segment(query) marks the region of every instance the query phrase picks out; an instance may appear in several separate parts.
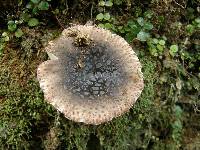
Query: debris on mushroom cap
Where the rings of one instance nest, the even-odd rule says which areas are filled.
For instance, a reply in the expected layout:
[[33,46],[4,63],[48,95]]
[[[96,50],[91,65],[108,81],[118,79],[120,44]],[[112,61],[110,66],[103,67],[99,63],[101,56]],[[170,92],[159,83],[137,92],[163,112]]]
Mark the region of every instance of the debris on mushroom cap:
[[136,101],[140,95],[144,87],[143,78],[141,70],[141,65],[135,53],[126,41],[119,36],[111,33],[110,31],[92,26],[77,25],[64,30],[61,36],[48,44],[46,50],[51,60],[44,62],[38,67],[37,74],[40,85],[44,93],[45,99],[57,109],[64,114],[66,118],[78,122],[83,122],[87,124],[93,124],[97,125],[111,120],[115,117],[119,116],[128,111]]

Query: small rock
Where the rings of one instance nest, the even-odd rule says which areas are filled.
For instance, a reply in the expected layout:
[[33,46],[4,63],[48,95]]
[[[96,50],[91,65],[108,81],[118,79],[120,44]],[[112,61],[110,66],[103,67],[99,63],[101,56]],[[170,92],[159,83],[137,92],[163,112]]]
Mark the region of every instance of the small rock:
[[99,93],[99,91],[93,91],[94,96],[95,95],[98,95]]
[[104,95],[106,93],[104,91],[100,91],[100,95]]
[[92,87],[92,90],[95,91],[99,91],[99,87],[94,87],[96,86]]

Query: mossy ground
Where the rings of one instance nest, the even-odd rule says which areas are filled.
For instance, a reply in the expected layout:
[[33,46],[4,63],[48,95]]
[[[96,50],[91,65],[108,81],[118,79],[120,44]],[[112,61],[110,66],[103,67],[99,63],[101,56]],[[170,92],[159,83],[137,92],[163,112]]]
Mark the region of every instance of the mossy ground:
[[[181,74],[177,75],[177,70],[166,68],[162,59],[152,57],[148,51],[145,44],[137,41],[131,44],[135,48],[143,67],[142,71],[144,75],[145,86],[141,96],[132,109],[127,113],[115,119],[108,123],[97,126],[87,125],[73,122],[67,119],[50,105],[45,102],[43,95],[36,77],[36,70],[39,64],[48,59],[46,54],[43,49],[48,42],[60,34],[62,26],[69,25],[67,22],[84,24],[91,16],[91,11],[87,10],[97,2],[86,3],[88,1],[81,1],[77,4],[77,0],[70,4],[69,14],[64,18],[62,12],[53,17],[44,11],[39,16],[44,24],[34,28],[30,28],[25,25],[21,26],[25,35],[21,38],[13,38],[8,42],[0,59],[0,149],[53,149],[65,149],[92,150],[96,149],[129,150],[150,149],[161,150],[186,149],[200,148],[200,121],[199,108],[198,85],[199,79],[196,78],[197,71],[189,70],[189,74],[193,74],[194,78],[190,76],[185,77]],[[164,34],[168,36],[169,42],[176,42],[183,41],[184,34],[182,30],[174,30],[174,32],[170,32],[169,25],[176,20],[181,20],[180,14],[186,10],[169,1],[162,1],[152,2],[146,1],[143,3],[138,1],[130,6],[123,5],[120,7],[114,7],[112,12],[115,17],[123,22],[135,16],[136,12],[134,8],[141,8],[141,12],[147,8],[152,10],[159,16],[165,16],[165,24],[160,28],[157,18],[154,18],[154,26],[158,28],[151,34]],[[181,92],[176,88],[177,80],[177,76],[180,77],[185,84],[189,83],[192,85],[190,90],[183,88]],[[57,3],[52,1],[52,6],[67,11],[60,6],[63,2]],[[168,79],[164,81],[160,79],[165,74]],[[196,0],[193,4],[187,4],[196,7]],[[6,25],[1,23],[2,29]],[[190,83],[190,79],[195,81]],[[178,61],[178,59],[169,61]],[[184,0],[181,4],[185,4]],[[127,10],[123,9],[127,7]]]
[[[141,145],[138,145],[138,141],[137,137],[144,134],[147,130],[151,130],[147,123],[152,121],[153,106],[152,102],[154,98],[154,84],[156,75],[155,70],[155,62],[147,57],[141,58],[145,80],[145,88],[141,97],[133,109],[128,113],[104,125],[96,126],[92,126],[75,123],[64,118],[63,115],[58,112],[44,101],[42,92],[39,87],[36,77],[36,69],[39,63],[47,58],[46,54],[42,52],[39,54],[32,54],[30,60],[23,59],[20,55],[20,51],[16,49],[14,50],[8,47],[4,55],[1,60],[1,88],[0,92],[1,98],[1,110],[0,114],[1,118],[1,141],[2,148],[21,149],[26,148],[28,149],[36,146],[41,148],[52,149],[61,148],[71,149],[75,148],[82,149],[90,148],[93,144],[99,149],[103,147],[107,149],[111,149],[115,148],[126,149],[129,147],[135,146],[139,147],[148,145],[148,143],[142,143],[146,139],[141,139]],[[131,140],[135,138],[135,142]]]

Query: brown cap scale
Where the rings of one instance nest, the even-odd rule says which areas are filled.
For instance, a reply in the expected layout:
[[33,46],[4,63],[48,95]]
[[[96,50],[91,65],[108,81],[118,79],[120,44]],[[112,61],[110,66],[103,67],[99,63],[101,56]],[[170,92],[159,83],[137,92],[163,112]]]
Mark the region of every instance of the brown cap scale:
[[141,70],[141,65],[135,53],[126,41],[119,36],[111,33],[110,31],[92,26],[77,25],[64,30],[61,36],[50,42],[46,49],[47,52],[51,60],[44,62],[38,67],[37,76],[41,87],[44,93],[45,99],[48,102],[65,115],[66,118],[78,122],[83,122],[87,124],[92,124],[97,125],[111,120],[115,117],[119,116],[128,111],[136,101],[140,95],[144,87],[143,78]]

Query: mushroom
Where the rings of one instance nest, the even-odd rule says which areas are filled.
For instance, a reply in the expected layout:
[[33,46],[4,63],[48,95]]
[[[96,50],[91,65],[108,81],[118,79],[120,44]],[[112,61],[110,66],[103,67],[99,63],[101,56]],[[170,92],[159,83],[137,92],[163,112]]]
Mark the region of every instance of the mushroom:
[[39,65],[37,72],[37,76],[40,86],[44,93],[44,97],[47,102],[51,104],[67,118],[74,121],[97,125],[106,122],[110,121],[114,118],[123,114],[131,108],[140,95],[144,87],[143,76],[141,70],[141,65],[138,58],[133,50],[123,38],[104,29],[98,28],[94,26],[82,25],[75,25],[77,26],[70,27],[62,32],[61,36],[50,42],[46,49],[50,59]]

